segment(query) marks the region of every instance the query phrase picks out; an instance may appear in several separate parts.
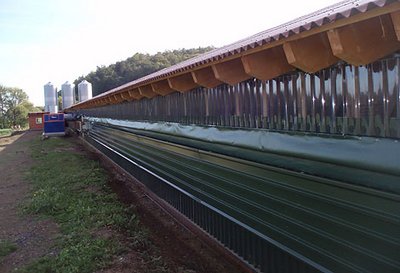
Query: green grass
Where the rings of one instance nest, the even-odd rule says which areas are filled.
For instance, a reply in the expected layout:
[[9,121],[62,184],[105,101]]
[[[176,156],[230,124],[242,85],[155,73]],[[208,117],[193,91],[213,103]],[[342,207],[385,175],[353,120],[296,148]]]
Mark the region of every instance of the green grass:
[[11,129],[0,129],[0,136],[4,136],[11,135],[12,131]]
[[[135,238],[136,243],[145,243],[147,239],[145,231],[139,227],[138,221],[130,208],[123,205],[118,201],[116,196],[107,185],[107,176],[101,168],[97,160],[90,160],[72,148],[77,145],[63,138],[51,138],[45,141],[36,140],[31,143],[32,156],[36,163],[29,173],[27,178],[32,182],[33,190],[32,196],[24,208],[25,213],[33,214],[53,219],[60,227],[61,235],[55,248],[57,255],[43,257],[25,268],[20,272],[66,272],[70,273],[79,272],[92,272],[109,264],[116,255],[125,250],[110,230],[129,232],[131,238]],[[112,235],[106,237],[104,233]]]
[[7,240],[0,240],[0,262],[3,257],[4,257],[15,251],[17,248],[15,244]]

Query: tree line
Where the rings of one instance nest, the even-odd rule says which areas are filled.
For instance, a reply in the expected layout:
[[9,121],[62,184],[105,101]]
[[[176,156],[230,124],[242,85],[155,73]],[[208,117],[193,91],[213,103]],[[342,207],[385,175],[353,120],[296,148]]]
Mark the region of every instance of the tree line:
[[92,83],[93,96],[95,96],[109,90],[157,71],[209,51],[213,49],[213,47],[198,47],[200,48],[184,49],[160,52],[154,55],[138,53],[125,60],[117,62],[108,66],[98,66],[96,70],[91,72],[85,76],[80,77],[74,81],[75,86],[84,79]]
[[20,126],[21,127],[26,127],[28,122],[27,116],[29,112],[38,112],[44,110],[34,106],[28,99],[28,95],[20,88],[8,87],[0,85],[0,129],[2,129]]

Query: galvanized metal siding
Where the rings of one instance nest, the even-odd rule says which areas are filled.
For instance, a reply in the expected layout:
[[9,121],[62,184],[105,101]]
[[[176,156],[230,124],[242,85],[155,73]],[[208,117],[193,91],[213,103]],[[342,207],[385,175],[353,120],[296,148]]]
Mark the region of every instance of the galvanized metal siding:
[[234,86],[222,85],[212,89],[199,88],[185,93],[174,93],[164,97],[158,96],[154,98],[82,110],[88,116],[147,121],[163,121],[202,125],[249,128],[261,128],[280,131],[302,131],[316,133],[400,138],[400,105],[399,76],[400,58],[397,54],[388,58],[366,66],[358,67],[342,63],[314,74],[305,73],[300,71],[282,76],[269,81],[251,80],[240,83]]

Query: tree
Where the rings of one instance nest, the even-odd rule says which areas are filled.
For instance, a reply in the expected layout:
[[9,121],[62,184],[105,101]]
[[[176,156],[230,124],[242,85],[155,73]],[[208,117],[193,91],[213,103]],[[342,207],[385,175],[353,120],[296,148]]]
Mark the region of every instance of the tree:
[[6,87],[0,85],[0,128],[6,128],[6,117],[5,115],[7,110],[6,106],[6,102],[7,92]]
[[159,52],[153,55],[138,53],[127,59],[108,66],[103,66],[97,67],[96,71],[92,71],[88,75],[80,77],[74,81],[76,88],[81,81],[85,79],[91,83],[92,83],[93,92],[93,96],[97,95],[121,85],[137,79],[154,72],[170,66],[180,62],[211,50],[213,47],[199,48],[174,50],[172,51]]
[[33,112],[40,111],[40,109],[35,108],[32,103],[29,102],[27,94],[21,89],[17,88],[13,88],[2,86],[0,84],[0,128],[7,128],[13,126],[19,125],[23,127],[27,125],[27,116],[29,112]]
[[17,88],[8,88],[7,97],[7,109],[6,116],[11,126],[22,125],[17,122],[23,118],[19,117],[25,112],[23,108],[25,107],[19,107],[19,106],[22,102],[27,101],[28,97],[26,93],[21,89]]
[[58,107],[59,110],[63,109],[62,93],[62,90],[58,91],[57,90],[56,88],[57,99],[57,103]]
[[14,126],[19,125],[22,127],[26,126],[28,113],[34,108],[32,104],[31,103],[27,101],[23,101],[23,102],[10,109],[10,113],[9,115],[11,123]]

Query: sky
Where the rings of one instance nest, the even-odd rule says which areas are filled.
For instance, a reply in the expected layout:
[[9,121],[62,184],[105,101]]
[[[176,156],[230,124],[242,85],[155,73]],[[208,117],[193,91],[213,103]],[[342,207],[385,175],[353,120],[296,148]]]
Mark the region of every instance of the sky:
[[62,84],[67,81],[72,81],[95,70],[97,66],[108,65],[125,59],[138,52],[152,54],[168,50],[211,46],[220,47],[284,23],[338,2],[338,0],[307,0],[303,1],[295,0],[248,0],[244,1],[222,0],[202,0],[198,1],[178,0],[148,0],[142,1],[120,0],[0,0],[0,85],[21,88],[27,93],[31,102],[38,106],[44,106],[43,86],[50,81],[60,89]]

